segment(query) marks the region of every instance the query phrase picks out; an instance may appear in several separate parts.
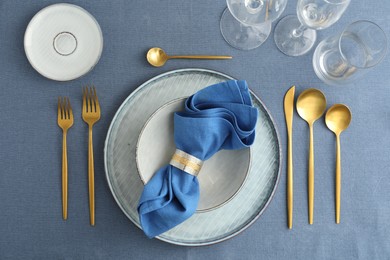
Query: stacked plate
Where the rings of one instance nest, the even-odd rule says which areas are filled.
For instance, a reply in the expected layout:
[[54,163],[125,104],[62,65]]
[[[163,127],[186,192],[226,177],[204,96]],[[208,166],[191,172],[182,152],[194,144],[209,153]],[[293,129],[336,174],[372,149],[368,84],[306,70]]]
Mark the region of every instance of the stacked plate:
[[[137,209],[138,201],[143,189],[143,185],[149,180],[157,169],[168,163],[175,150],[173,139],[173,113],[182,109],[185,98],[210,85],[232,79],[232,77],[213,71],[201,69],[184,69],[165,73],[150,80],[143,84],[125,100],[115,115],[108,132],[105,145],[105,167],[107,180],[115,200],[126,215],[136,226],[140,227]],[[237,234],[245,229],[259,217],[271,200],[276,188],[279,179],[281,162],[280,144],[276,128],[270,115],[260,99],[251,93],[254,106],[259,109],[259,116],[256,128],[256,141],[250,148],[236,151],[221,151],[204,163],[199,179],[201,196],[197,212],[189,219],[176,227],[160,235],[158,239],[178,245],[193,246],[213,244],[227,239]]]

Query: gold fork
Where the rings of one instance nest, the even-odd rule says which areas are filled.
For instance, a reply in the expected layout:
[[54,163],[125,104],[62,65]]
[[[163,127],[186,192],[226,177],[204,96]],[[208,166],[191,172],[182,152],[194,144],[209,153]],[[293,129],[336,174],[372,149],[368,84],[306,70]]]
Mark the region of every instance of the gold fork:
[[58,114],[57,121],[59,126],[63,131],[63,139],[62,162],[62,203],[63,219],[65,220],[67,219],[68,197],[68,175],[67,152],[67,132],[69,128],[73,125],[74,121],[72,109],[70,103],[69,98],[65,97],[58,97]]
[[83,95],[82,116],[83,120],[88,124],[89,128],[89,134],[88,157],[89,157],[88,162],[88,175],[89,197],[90,219],[90,223],[93,227],[95,224],[95,204],[94,171],[94,164],[93,147],[92,130],[93,126],[100,118],[100,107],[96,93],[96,90],[94,86],[90,87],[86,86],[83,90]]

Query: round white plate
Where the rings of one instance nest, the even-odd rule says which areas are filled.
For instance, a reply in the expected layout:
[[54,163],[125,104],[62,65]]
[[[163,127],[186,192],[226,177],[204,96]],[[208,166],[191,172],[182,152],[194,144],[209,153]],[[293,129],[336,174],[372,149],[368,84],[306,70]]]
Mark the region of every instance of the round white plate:
[[[136,160],[137,141],[146,122],[158,108],[175,99],[187,97],[212,84],[228,80],[232,78],[224,74],[213,71],[201,69],[183,69],[162,74],[144,83],[131,94],[123,103],[115,115],[109,128],[105,144],[104,156],[107,181],[113,195],[119,206],[126,215],[136,226],[140,227],[137,209],[138,202],[144,186],[137,169]],[[254,105],[259,111],[255,142],[251,147],[251,163],[247,178],[239,192],[228,202],[216,209],[204,212],[198,212],[181,224],[157,237],[159,239],[173,244],[189,246],[197,246],[213,244],[230,238],[247,228],[259,217],[271,200],[276,189],[280,174],[281,158],[280,143],[276,128],[270,115],[260,100],[252,93],[252,100]]]
[[[238,150],[221,150],[204,163],[198,177],[200,189],[200,196],[197,210],[198,212],[210,210],[220,206],[232,199],[242,186],[246,178],[250,164],[250,148]],[[174,112],[180,111],[184,110],[184,105],[185,99],[180,98],[169,102],[158,109],[149,119],[142,130],[138,140],[136,155],[137,166],[142,182],[146,183],[150,180],[155,172],[169,162],[176,149],[174,139]]]
[[87,73],[96,65],[100,58],[103,47],[103,36],[99,25],[93,16],[81,7],[71,4],[62,3],[48,6],[39,11],[32,19],[26,29],[24,40],[24,46],[27,58],[35,70],[47,78],[60,81],[66,81],[78,78]]

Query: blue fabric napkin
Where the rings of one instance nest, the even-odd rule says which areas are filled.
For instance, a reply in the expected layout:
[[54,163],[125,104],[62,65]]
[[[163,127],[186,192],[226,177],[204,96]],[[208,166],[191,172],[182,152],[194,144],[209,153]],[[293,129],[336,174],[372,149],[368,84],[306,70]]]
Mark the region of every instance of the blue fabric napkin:
[[[232,80],[207,87],[194,94],[186,100],[184,112],[176,112],[174,116],[174,139],[177,148],[203,161],[208,159],[220,149],[239,149],[247,147],[253,143],[255,136],[255,129],[258,112],[252,105],[250,94],[246,81],[238,81]],[[197,209],[199,197],[199,184],[197,178],[171,165],[166,165],[157,171],[152,178],[145,186],[139,201],[138,211],[141,225],[144,232],[150,239],[178,225],[193,215]]]

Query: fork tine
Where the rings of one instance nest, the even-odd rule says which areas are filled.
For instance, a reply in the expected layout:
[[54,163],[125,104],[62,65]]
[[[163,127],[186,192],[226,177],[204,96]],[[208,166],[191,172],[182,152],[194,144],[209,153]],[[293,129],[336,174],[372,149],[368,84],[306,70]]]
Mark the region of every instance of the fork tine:
[[64,111],[65,119],[69,119],[68,112],[67,102],[66,97],[63,98],[64,106]]
[[67,102],[66,97],[63,97],[63,109],[64,119],[66,120],[68,118],[67,111]]
[[96,89],[94,85],[93,86],[93,94],[96,101],[97,101],[98,98],[97,97]]
[[69,119],[72,119],[73,121],[73,113],[72,108],[70,103],[70,99],[68,98],[67,97],[68,101],[68,107]]
[[92,85],[91,90],[91,94],[93,98],[94,108],[94,112],[97,112],[97,101],[98,103],[97,99],[96,90],[94,85]]
[[67,120],[65,119],[67,119],[67,115],[66,110],[67,110],[66,103],[66,98],[64,97],[62,97],[62,109],[63,119]]
[[93,84],[90,89],[91,98],[92,106],[92,111],[95,112],[96,112],[96,101],[94,95],[93,88]]
[[90,106],[89,108],[89,112],[94,112],[94,106],[92,93],[92,89],[91,85],[88,89],[88,98]]
[[100,116],[100,106],[100,105],[98,97],[96,93],[96,92],[95,90],[96,104],[96,112],[98,112]]
[[65,101],[66,103],[66,113],[67,119],[70,119],[70,102],[68,97],[67,96]]
[[62,118],[61,114],[60,101],[60,97],[58,97],[58,116],[57,114],[58,119],[61,119]]
[[85,111],[83,112],[88,112],[88,86],[85,86],[84,89],[85,103]]
[[100,114],[100,105],[98,99],[98,97],[96,93],[96,89],[97,88],[93,87],[94,91],[94,94],[96,106],[96,112]]
[[89,105],[88,106],[89,112],[93,112],[93,102],[91,92],[91,88],[89,85],[87,91],[88,95],[88,99],[87,100]]
[[65,119],[64,110],[63,101],[63,97],[60,98],[60,103],[61,115],[61,119]]
[[96,90],[95,86],[93,84],[92,86],[93,94],[95,99],[97,99]]
[[86,102],[86,94],[85,87],[82,87],[83,98],[82,111],[83,112],[85,113],[87,111]]
[[91,107],[92,109],[91,97],[90,93],[89,86],[86,86],[86,90],[87,102],[87,112],[90,112],[88,113],[92,112]]

